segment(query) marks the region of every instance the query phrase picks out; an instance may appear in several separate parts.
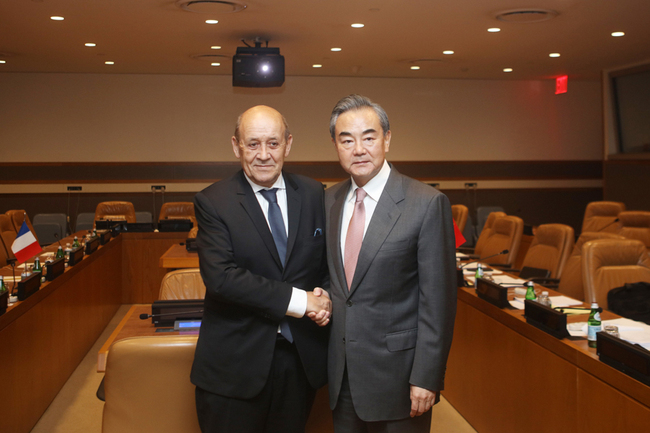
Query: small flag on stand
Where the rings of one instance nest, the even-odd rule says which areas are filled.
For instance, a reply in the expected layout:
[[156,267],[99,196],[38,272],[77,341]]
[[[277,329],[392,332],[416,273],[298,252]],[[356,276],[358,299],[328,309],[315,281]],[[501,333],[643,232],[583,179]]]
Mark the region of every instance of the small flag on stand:
[[455,244],[457,249],[460,245],[461,245],[466,242],[466,240],[456,224],[455,220],[453,220],[455,239]]
[[23,263],[32,257],[40,253],[42,249],[35,237],[28,227],[25,221],[24,221],[16,238],[11,248],[19,264]]

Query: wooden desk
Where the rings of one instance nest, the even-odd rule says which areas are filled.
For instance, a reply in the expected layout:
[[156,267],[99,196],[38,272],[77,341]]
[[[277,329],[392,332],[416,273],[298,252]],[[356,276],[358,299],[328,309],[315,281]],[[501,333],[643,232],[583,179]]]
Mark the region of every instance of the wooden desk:
[[[526,323],[522,310],[500,309],[478,298],[472,288],[458,288],[458,305],[453,342],[447,369],[444,396],[479,433],[563,432],[577,433],[598,431],[627,432],[646,432],[650,423],[650,388],[599,361],[595,349],[588,347],[586,340],[557,339]],[[586,315],[571,318],[572,321],[586,321]]]
[[160,257],[159,264],[161,268],[169,269],[192,268],[198,268],[199,264],[198,253],[194,252],[189,252],[184,245],[174,244]]

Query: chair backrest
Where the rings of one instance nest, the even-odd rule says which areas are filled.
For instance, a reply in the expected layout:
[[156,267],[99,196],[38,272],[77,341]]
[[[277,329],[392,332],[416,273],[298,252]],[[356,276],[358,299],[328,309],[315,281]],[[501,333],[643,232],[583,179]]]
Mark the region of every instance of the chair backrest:
[[13,223],[10,217],[6,214],[0,214],[0,232],[11,231],[15,233],[16,235],[16,231],[13,225]]
[[54,213],[50,214],[35,214],[33,222],[34,228],[38,236],[39,242],[44,245],[53,243],[57,241],[57,235],[59,240],[63,238],[67,235],[67,218],[65,214],[61,213]]
[[560,278],[566,261],[573,250],[574,242],[574,230],[570,226],[562,224],[544,224],[537,227],[534,238],[525,256],[522,266],[543,269],[550,271],[550,278]]
[[24,220],[27,224],[27,225],[30,230],[34,235],[37,240],[39,240],[36,234],[33,226],[29,217],[24,210],[10,210],[5,213],[10,219],[14,228],[14,231],[18,234]]
[[135,223],[136,219],[134,206],[131,202],[119,201],[112,201],[110,202],[102,202],[98,204],[96,208],[94,220],[100,220],[109,219],[118,220],[122,219],[130,223]]
[[644,243],[645,247],[650,249],[650,212],[646,211],[623,211],[618,215],[620,228],[617,234],[629,239],[637,239]]
[[506,216],[504,212],[497,211],[489,214],[487,219],[484,224],[480,234],[476,242],[475,249],[475,254],[481,256],[483,248],[490,234],[494,222],[498,218]]
[[159,220],[170,219],[188,219],[193,222],[195,227],[197,224],[194,208],[194,204],[191,202],[169,202],[163,204],[160,211],[159,216]]
[[485,225],[490,214],[496,212],[501,212],[505,214],[505,210],[500,206],[479,206],[476,211],[477,215],[476,228],[478,232],[482,231]]
[[136,218],[136,222],[141,223],[149,223],[153,222],[153,217],[151,212],[143,211],[139,211],[141,212],[135,212]]
[[75,225],[75,232],[86,230],[92,230],[94,226],[95,214],[96,213],[87,212],[78,214]]
[[602,201],[596,201],[588,204],[585,210],[582,227],[582,233],[587,232],[602,232],[600,231],[615,233],[618,231],[618,225],[614,222],[620,212],[625,211],[625,204],[620,202]]
[[164,276],[161,285],[159,296],[160,300],[196,299],[204,299],[205,295],[206,289],[198,268],[191,268],[187,269],[182,269],[169,272]]
[[515,216],[503,216],[495,220],[485,244],[480,253],[481,257],[487,257],[498,253],[506,249],[510,252],[507,254],[499,255],[486,261],[489,263],[506,265],[510,266],[514,264],[517,255],[523,232],[523,220]]
[[196,238],[198,233],[198,225],[196,225],[189,231],[188,236],[188,238]]
[[571,253],[566,261],[559,283],[558,291],[572,298],[583,301],[586,299],[586,295],[583,284],[582,271],[582,248],[585,243],[597,239],[624,239],[623,237],[612,233],[600,232],[586,232],[581,234],[576,242]]
[[464,231],[466,225],[469,212],[467,207],[461,204],[457,205],[451,205],[452,211],[452,216],[458,227],[461,233]]
[[583,280],[586,296],[585,302],[597,302],[602,308],[608,308],[607,299],[607,294],[611,289],[623,286],[626,283],[633,283],[642,281],[650,282],[650,258],[644,245],[640,240],[626,239],[597,239],[585,243],[583,247]]
[[5,247],[4,242],[0,241],[0,267],[2,267],[6,266],[8,262],[7,261],[8,255],[7,250]]
[[190,374],[197,340],[197,336],[158,336],[156,337],[136,337],[120,340],[111,346],[108,355],[104,382],[105,396],[102,425],[102,433],[138,433],[142,432],[173,433],[182,432],[187,433],[200,432],[195,405],[195,387],[190,381]]
[[0,214],[0,246],[4,251],[7,258],[13,259],[14,257],[11,247],[16,237],[16,233],[14,229],[13,224],[9,216],[5,214]]

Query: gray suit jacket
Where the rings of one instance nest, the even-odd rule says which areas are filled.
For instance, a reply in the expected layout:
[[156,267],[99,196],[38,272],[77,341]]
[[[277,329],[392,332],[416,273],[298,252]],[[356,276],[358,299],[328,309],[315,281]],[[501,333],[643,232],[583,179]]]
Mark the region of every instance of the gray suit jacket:
[[363,421],[380,421],[408,418],[410,410],[410,384],[434,391],[443,389],[446,362],[451,344],[456,306],[455,246],[451,208],[447,197],[435,189],[401,174],[393,167],[364,237],[352,285],[348,292],[340,245],[340,232],[343,204],[351,183],[349,179],[328,189],[325,196],[328,261],[333,308],[328,361],[330,407],[336,406],[346,364],[354,407]]

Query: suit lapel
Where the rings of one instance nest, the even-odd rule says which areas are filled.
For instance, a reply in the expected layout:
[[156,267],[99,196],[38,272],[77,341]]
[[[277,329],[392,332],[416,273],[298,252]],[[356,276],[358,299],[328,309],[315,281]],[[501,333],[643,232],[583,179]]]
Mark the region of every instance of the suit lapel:
[[350,297],[353,294],[362,281],[377,253],[398,220],[402,212],[396,204],[404,200],[404,193],[402,185],[402,177],[393,166],[388,180],[380,197],[365,235],[361,248],[352,284],[350,290]]
[[298,186],[290,175],[286,173],[283,173],[284,176],[287,198],[288,227],[289,227],[287,243],[287,251],[286,264],[288,264],[290,259],[292,250],[296,240],[301,214],[302,197],[298,190]]
[[335,269],[339,284],[346,296],[348,295],[347,284],[345,277],[344,263],[341,253],[340,239],[341,237],[341,225],[344,202],[350,187],[351,181],[348,179],[339,189],[335,194],[334,202],[330,211],[330,227],[331,235],[328,234],[329,241],[327,246],[332,255]]
[[277,249],[267,222],[261,209],[258,201],[248,181],[245,179],[243,171],[240,171],[240,176],[238,177],[237,192],[237,196],[242,206],[248,214],[264,244],[272,256],[278,266],[282,269],[282,266]]

